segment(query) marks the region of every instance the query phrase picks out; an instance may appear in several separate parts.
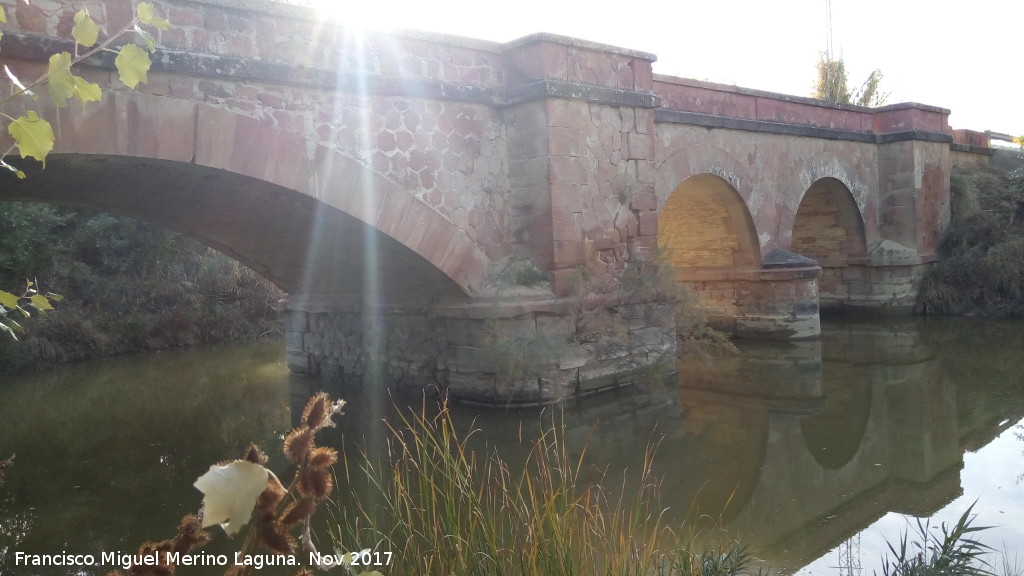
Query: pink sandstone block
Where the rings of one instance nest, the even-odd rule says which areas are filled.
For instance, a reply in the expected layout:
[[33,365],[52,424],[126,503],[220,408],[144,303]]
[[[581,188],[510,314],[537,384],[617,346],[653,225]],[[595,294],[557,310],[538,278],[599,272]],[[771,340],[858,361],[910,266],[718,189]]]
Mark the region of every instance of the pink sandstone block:
[[639,213],[638,224],[638,235],[642,237],[645,236],[656,236],[658,232],[658,214],[654,211],[645,211]]

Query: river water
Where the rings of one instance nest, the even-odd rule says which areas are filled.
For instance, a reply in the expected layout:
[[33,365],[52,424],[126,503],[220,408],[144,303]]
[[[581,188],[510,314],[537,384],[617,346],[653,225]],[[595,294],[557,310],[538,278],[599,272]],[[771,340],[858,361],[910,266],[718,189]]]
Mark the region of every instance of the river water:
[[[655,472],[662,478],[661,500],[675,519],[697,510],[716,519],[781,574],[869,574],[878,569],[888,541],[916,528],[915,517],[953,524],[973,502],[978,525],[994,526],[980,534],[981,541],[1006,551],[1012,562],[1024,549],[1024,323],[958,319],[921,319],[825,321],[821,341],[788,344],[744,343],[739,356],[678,362],[678,376],[661,385],[623,390],[559,406],[572,450],[587,444],[587,458],[613,475],[640,468],[645,447],[656,440]],[[142,541],[172,537],[178,517],[198,509],[202,496],[190,485],[213,463],[239,455],[251,440],[264,446],[275,469],[284,469],[277,446],[310,392],[311,381],[287,375],[280,341],[124,357],[80,364],[49,372],[5,378],[0,386],[0,459],[18,454],[0,494],[0,575],[103,574],[115,567],[35,568],[17,565],[17,554],[132,553]],[[394,399],[369,386],[342,391],[351,404],[331,442],[350,442],[373,451],[387,435],[383,421],[395,417]],[[461,426],[475,426],[507,459],[520,459],[526,447],[518,433],[546,417],[537,410],[508,411],[457,406],[455,416]],[[239,545],[219,535],[206,551],[225,554]],[[220,571],[180,569],[178,574],[212,574]],[[261,574],[295,573],[266,569]]]

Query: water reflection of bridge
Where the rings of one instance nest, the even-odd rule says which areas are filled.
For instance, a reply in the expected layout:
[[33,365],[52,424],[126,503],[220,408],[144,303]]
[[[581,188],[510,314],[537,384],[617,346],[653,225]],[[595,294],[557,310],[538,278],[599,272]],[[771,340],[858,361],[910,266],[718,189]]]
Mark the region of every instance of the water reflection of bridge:
[[580,410],[580,429],[588,428],[598,413],[602,421],[589,449],[595,459],[607,458],[611,469],[650,438],[650,422],[657,420],[663,437],[656,460],[658,473],[664,476],[662,503],[684,513],[696,502],[701,512],[720,517],[741,541],[759,550],[778,570],[795,570],[836,547],[889,512],[928,517],[961,494],[960,475],[964,452],[984,445],[1024,415],[1019,374],[1024,373],[1024,337],[1016,324],[957,322],[955,332],[939,321],[867,322],[824,325],[822,341],[744,346],[743,355],[707,364],[688,362],[679,363],[679,386],[640,397],[626,411],[621,398],[595,410],[590,407]]

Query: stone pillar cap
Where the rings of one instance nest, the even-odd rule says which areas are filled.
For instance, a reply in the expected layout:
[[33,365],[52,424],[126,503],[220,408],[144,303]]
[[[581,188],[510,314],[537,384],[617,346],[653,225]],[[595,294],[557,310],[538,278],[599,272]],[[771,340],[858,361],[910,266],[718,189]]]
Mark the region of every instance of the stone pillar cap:
[[762,260],[762,267],[765,269],[790,268],[795,268],[818,267],[818,262],[812,259],[777,247],[767,253]]

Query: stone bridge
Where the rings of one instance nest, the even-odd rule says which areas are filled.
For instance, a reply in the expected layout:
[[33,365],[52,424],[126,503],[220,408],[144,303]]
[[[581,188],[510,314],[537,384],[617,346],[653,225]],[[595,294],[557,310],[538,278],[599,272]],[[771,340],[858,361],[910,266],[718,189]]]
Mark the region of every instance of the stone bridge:
[[[30,104],[59,123],[58,144],[44,171],[20,161],[30,174],[25,182],[4,176],[0,199],[76,204],[141,218],[197,238],[262,273],[290,295],[282,302],[289,364],[294,372],[386,379],[404,386],[435,386],[484,402],[542,402],[630,381],[626,373],[675,348],[672,314],[658,302],[626,302],[616,279],[649,273],[658,252],[696,293],[711,322],[738,335],[801,338],[817,336],[819,306],[906,307],[913,299],[915,281],[931,260],[949,212],[948,178],[951,162],[985,159],[985,134],[950,131],[947,110],[913,103],[869,109],[652,74],[653,54],[543,33],[504,44],[414,32],[387,34],[358,31],[323,21],[315,11],[275,2],[219,0],[155,2],[172,29],[154,32],[158,45],[148,82],[132,92],[118,82],[110,57],[91,59],[80,74],[104,87],[104,101],[58,113],[41,100]],[[9,16],[0,47],[0,59],[22,79],[39,76],[50,53],[70,48],[69,33],[76,2],[0,0]],[[92,15],[106,32],[116,30],[131,18],[130,1],[90,3]]]

